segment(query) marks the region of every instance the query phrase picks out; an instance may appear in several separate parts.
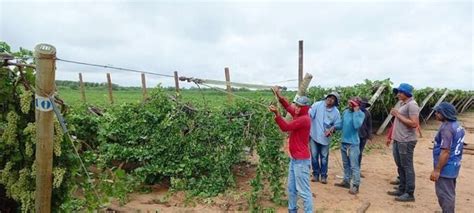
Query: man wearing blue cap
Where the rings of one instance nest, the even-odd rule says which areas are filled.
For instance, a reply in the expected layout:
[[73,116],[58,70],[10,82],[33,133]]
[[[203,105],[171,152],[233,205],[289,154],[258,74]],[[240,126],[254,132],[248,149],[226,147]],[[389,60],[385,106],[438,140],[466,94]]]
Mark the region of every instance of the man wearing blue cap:
[[465,132],[462,126],[457,121],[455,108],[451,103],[443,102],[434,108],[435,112],[435,116],[437,120],[442,122],[434,141],[433,156],[434,169],[431,174],[430,180],[435,182],[435,190],[438,198],[438,202],[442,209],[443,213],[455,213],[455,195],[456,179],[460,171],[463,149]]
[[313,175],[312,181],[317,182],[321,180],[321,183],[327,184],[329,145],[334,128],[334,125],[341,120],[339,111],[336,107],[339,105],[340,95],[336,92],[332,92],[327,95],[325,99],[317,102],[312,105],[309,112],[311,120],[310,142],[311,150],[311,156]]
[[289,122],[285,121],[280,114],[276,106],[270,105],[269,110],[275,114],[275,120],[281,130],[285,132],[289,132],[289,150],[291,158],[288,173],[288,208],[289,212],[297,212],[297,199],[298,195],[304,200],[304,213],[311,213],[313,210],[313,206],[312,195],[309,182],[310,176],[310,154],[308,142],[311,123],[308,113],[310,104],[310,100],[305,96],[298,97],[294,102],[294,105],[290,105],[287,99],[281,95],[281,93],[278,87],[274,87],[273,91],[279,101],[286,110],[294,118]]
[[406,83],[401,83],[398,88],[394,88],[393,91],[401,102],[401,106],[397,109],[393,108],[390,113],[395,117],[392,133],[393,147],[393,154],[400,179],[400,184],[397,190],[388,192],[389,195],[396,196],[395,200],[402,202],[414,202],[415,200],[414,194],[415,188],[415,174],[413,162],[413,155],[417,140],[416,130],[419,123],[419,113],[420,109],[413,97],[413,86]]

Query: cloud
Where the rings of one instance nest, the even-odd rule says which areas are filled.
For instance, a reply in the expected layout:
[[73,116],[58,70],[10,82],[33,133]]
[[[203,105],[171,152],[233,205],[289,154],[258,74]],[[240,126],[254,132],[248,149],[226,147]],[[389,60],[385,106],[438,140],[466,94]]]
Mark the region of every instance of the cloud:
[[[396,83],[409,82],[418,87],[443,87],[473,90],[472,11],[472,2],[407,2],[389,1],[384,3],[369,1],[360,3],[342,2],[175,2],[116,2],[102,1],[98,3],[86,2],[0,2],[0,37],[15,48],[22,47],[33,49],[34,45],[41,42],[47,42],[56,46],[60,58],[104,64],[169,74],[176,70],[182,75],[220,80],[224,80],[224,67],[230,67],[232,81],[253,83],[265,83],[297,78],[298,56],[298,40],[304,40],[304,70],[315,75],[312,85],[330,86],[355,84],[365,79],[377,80],[389,78]],[[112,72],[113,82],[125,85],[140,85],[140,74],[119,72],[58,62],[58,79],[77,80],[77,72],[83,72],[85,81],[105,82],[105,72]],[[160,82],[166,86],[173,86],[173,79],[148,77],[150,86]],[[287,82],[288,86],[296,86],[296,82]]]

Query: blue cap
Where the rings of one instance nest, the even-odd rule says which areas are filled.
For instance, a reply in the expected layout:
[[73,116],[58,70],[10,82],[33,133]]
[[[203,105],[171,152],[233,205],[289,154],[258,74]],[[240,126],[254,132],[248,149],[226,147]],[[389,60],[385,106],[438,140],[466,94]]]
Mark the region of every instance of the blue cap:
[[396,94],[400,93],[399,92],[403,93],[408,97],[412,97],[413,95],[413,89],[414,89],[412,85],[405,83],[401,83],[398,88],[393,88],[393,92]]
[[309,106],[311,105],[310,100],[308,97],[304,96],[301,96],[297,98],[293,103],[294,103],[300,106]]
[[457,120],[456,116],[457,112],[455,106],[447,102],[443,102],[433,108],[435,111],[440,113],[446,120],[451,121],[455,121]]

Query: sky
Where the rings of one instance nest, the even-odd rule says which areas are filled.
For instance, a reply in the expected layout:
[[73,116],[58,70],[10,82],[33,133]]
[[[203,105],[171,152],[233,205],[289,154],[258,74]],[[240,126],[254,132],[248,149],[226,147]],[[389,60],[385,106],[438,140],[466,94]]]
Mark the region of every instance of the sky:
[[[379,80],[390,78],[396,85],[406,81],[417,88],[428,87],[474,90],[473,51],[473,1],[295,1],[90,1],[16,1],[0,0],[0,40],[5,41],[15,50],[21,47],[33,50],[36,44],[47,43],[56,47],[58,58],[134,69],[172,75],[175,70],[182,76],[221,80],[225,79],[224,68],[229,67],[231,81],[259,84],[271,84],[298,78],[298,40],[304,40],[304,71],[314,76],[310,85],[328,87],[353,85],[366,79]],[[57,61],[56,79],[78,81],[78,72],[82,73],[85,82],[106,82],[106,72],[111,72],[113,82],[125,86],[141,86],[140,74],[66,63]],[[175,81],[171,78],[147,75],[147,85],[152,87],[160,83],[164,86],[173,86]],[[290,87],[297,86],[297,81],[278,83]],[[184,87],[194,86],[189,83],[181,82]]]

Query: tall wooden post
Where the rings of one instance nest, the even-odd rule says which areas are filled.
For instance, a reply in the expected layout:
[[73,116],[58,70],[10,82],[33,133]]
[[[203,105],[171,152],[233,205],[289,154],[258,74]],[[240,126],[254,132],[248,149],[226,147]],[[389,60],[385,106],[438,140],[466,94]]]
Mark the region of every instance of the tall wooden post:
[[82,73],[79,73],[79,81],[81,93],[81,98],[84,103],[86,102],[86,99],[84,85],[82,75]]
[[452,100],[448,103],[453,104],[456,99],[458,98],[458,94],[457,94],[451,99]]
[[[447,96],[449,94],[449,90],[447,89],[446,89],[442,96],[439,99],[433,108],[439,105]],[[434,110],[432,109],[430,113],[424,121],[425,123],[426,125],[426,123],[431,117],[434,113]]]
[[[388,124],[389,124],[393,117],[393,115],[389,114],[388,115],[382,124],[379,128],[376,133],[377,135],[381,135],[384,131]],[[401,101],[398,101],[394,107],[396,109],[400,108],[401,104]]]
[[[297,98],[301,96],[305,96],[306,94],[306,92],[313,77],[311,74],[307,73],[306,73],[301,84],[298,89],[297,93],[294,98],[293,101],[296,101]],[[285,119],[289,120],[291,118],[291,114],[289,113],[287,113],[285,117]]]
[[177,95],[178,94],[180,93],[179,82],[178,72],[176,71],[174,71],[175,87]]
[[301,87],[301,85],[303,81],[303,40],[300,40],[299,43],[299,53],[298,70],[298,87]]
[[[386,87],[385,85],[381,85],[376,92],[371,98],[369,101],[369,104],[373,105],[374,103],[381,94]],[[368,107],[367,110],[370,111],[370,108],[372,107]]]
[[460,111],[460,113],[464,113],[465,109],[469,106],[471,102],[474,98],[474,96],[471,96],[462,107]]
[[232,92],[230,80],[230,76],[229,69],[228,67],[225,67],[225,71],[226,85],[227,90],[228,94],[228,102],[231,103],[233,99],[231,94]]
[[109,98],[110,104],[113,104],[114,103],[112,91],[112,85],[110,73],[107,73],[108,90],[109,94]]
[[48,97],[54,93],[55,89],[55,64],[56,50],[54,46],[47,44],[37,44],[34,53],[36,60],[35,101],[36,135],[36,164],[37,168],[36,179],[35,204],[35,212],[43,213],[43,212],[47,213],[51,212],[52,182],[53,152],[53,145],[54,127],[53,122],[54,118],[54,114],[52,110],[52,104]]
[[466,100],[468,100],[469,97],[465,98],[461,98],[455,105],[456,110],[459,111],[459,106],[463,104]]
[[147,93],[146,82],[145,74],[143,72],[141,75],[142,89],[143,101],[146,101],[147,97]]

